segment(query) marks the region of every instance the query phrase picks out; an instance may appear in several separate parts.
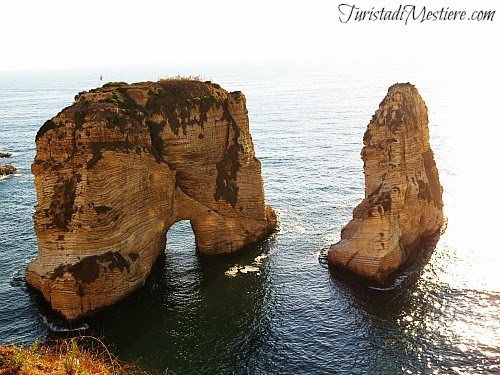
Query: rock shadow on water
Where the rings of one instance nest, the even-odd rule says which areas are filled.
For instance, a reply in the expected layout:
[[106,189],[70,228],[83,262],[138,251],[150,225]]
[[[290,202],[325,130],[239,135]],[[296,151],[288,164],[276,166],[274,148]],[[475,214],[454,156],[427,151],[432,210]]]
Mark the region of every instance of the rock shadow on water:
[[210,278],[215,277],[219,277],[222,273],[227,277],[235,277],[241,275],[254,273],[258,275],[261,273],[264,260],[273,254],[274,243],[275,241],[276,231],[266,239],[253,244],[249,244],[236,253],[223,254],[217,255],[210,255],[198,254],[200,268],[204,277]]
[[[176,280],[179,275],[172,275],[172,271],[175,267],[176,260],[169,260],[165,252],[157,259],[143,287],[133,292],[121,301],[112,306],[105,307],[92,314],[70,322],[54,311],[39,291],[30,287],[22,274],[22,284],[26,289],[39,314],[39,318],[48,329],[48,338],[69,337],[81,336],[83,334],[89,334],[99,337],[111,336],[118,346],[140,336],[140,332],[149,332],[155,330],[160,322],[165,319],[164,314],[175,313],[177,307],[172,305],[168,298],[183,280]],[[256,274],[260,277],[252,277],[251,285],[254,289],[265,289],[264,285],[254,285],[265,279],[265,268],[262,264],[262,260],[268,257],[272,252],[275,234],[262,241],[248,245],[235,253],[209,256],[187,250],[183,256],[195,258],[188,278],[199,278],[199,285],[194,287],[199,290],[213,288],[213,284],[227,283],[229,278],[226,272],[236,265],[240,268],[238,275],[247,274],[243,270],[254,267],[256,262],[259,266]],[[125,329],[117,330],[116,325],[118,321]],[[257,301],[252,300],[252,308],[256,308]],[[240,281],[238,290],[245,281]],[[19,285],[20,280],[14,280]],[[144,319],[144,315],[151,318]],[[248,274],[254,274],[249,270]]]
[[344,269],[328,265],[328,261],[324,259],[320,255],[320,263],[329,269],[332,283],[345,290],[349,290],[353,297],[362,305],[366,307],[376,309],[379,307],[386,308],[387,304],[391,304],[391,307],[396,310],[397,305],[403,303],[407,296],[411,295],[414,291],[414,287],[417,282],[424,271],[425,267],[430,260],[440,238],[446,229],[447,223],[446,219],[444,224],[439,231],[431,235],[421,239],[418,246],[411,252],[405,264],[399,269],[389,276],[385,282],[378,282],[366,279]]
[[[473,335],[464,328],[471,324],[468,316],[458,313],[456,306],[462,304],[463,312],[470,308],[470,301],[482,300],[484,304],[494,306],[499,296],[486,294],[482,291],[456,288],[432,276],[432,268],[434,261],[426,268],[447,225],[446,220],[440,231],[422,240],[419,247],[408,260],[403,268],[392,275],[385,284],[377,284],[341,269],[330,268],[330,280],[334,289],[341,290],[343,295],[349,302],[344,313],[354,318],[352,329],[357,335],[365,339],[372,354],[367,360],[371,373],[400,373],[404,367],[409,373],[430,373],[437,368],[450,368],[452,364],[461,373],[492,373],[492,368],[498,368],[498,362],[484,354],[497,350],[491,343],[474,342]],[[484,332],[490,332],[494,324],[488,323],[491,319],[487,310],[480,307],[478,309],[484,311],[485,323]]]
[[[169,252],[157,262],[145,286],[115,306],[106,308],[84,320],[90,327],[89,332],[93,335],[105,338],[105,342],[113,345],[124,360],[139,360],[141,367],[156,371],[167,367],[176,373],[228,373],[232,362],[251,361],[251,358],[241,359],[241,353],[254,346],[256,351],[265,341],[270,328],[265,315],[265,297],[268,293],[267,268],[263,263],[259,275],[255,273],[242,274],[234,278],[226,276],[225,272],[236,264],[245,266],[254,262],[257,257],[272,251],[273,239],[252,245],[234,254],[211,256],[203,256],[195,253],[192,245]],[[193,258],[186,267],[182,256]]]

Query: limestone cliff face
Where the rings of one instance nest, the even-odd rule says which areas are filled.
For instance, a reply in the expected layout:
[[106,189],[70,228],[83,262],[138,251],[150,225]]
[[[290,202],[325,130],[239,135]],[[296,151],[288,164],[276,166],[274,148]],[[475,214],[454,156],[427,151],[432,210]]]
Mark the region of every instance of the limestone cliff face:
[[442,201],[442,191],[432,150],[429,145],[429,135],[427,107],[415,87],[409,83],[392,85],[369,124],[364,136],[364,147],[361,154],[364,162],[365,186],[365,199],[354,209],[353,218],[341,231],[341,241],[331,246],[328,256],[331,265],[342,267],[366,278],[382,281],[405,262],[412,251],[418,251],[418,246],[421,239],[438,231],[443,224]]
[[38,198],[34,220],[38,243],[38,256],[29,265],[26,272],[27,283],[42,292],[53,308],[68,319],[76,319],[104,306],[113,304],[144,283],[154,262],[165,249],[167,231],[177,221],[189,219],[195,234],[197,250],[201,253],[216,254],[233,252],[268,235],[276,227],[276,216],[271,208],[265,206],[260,162],[255,156],[249,128],[245,96],[240,92],[229,93],[214,83],[184,80],[167,80],[129,85],[123,83],[82,93],[75,98],[75,103],[44,124],[36,136],[37,154],[32,166]]

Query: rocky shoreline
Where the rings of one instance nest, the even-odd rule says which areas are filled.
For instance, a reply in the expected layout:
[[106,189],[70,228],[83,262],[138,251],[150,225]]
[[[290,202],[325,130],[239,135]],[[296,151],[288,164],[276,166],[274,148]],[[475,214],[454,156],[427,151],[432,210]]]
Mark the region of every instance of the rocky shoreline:
[[[14,174],[17,170],[12,164],[9,163],[2,166],[1,164],[0,167],[0,178],[3,177]],[[6,152],[0,152],[0,158],[8,158],[12,156],[12,153]]]

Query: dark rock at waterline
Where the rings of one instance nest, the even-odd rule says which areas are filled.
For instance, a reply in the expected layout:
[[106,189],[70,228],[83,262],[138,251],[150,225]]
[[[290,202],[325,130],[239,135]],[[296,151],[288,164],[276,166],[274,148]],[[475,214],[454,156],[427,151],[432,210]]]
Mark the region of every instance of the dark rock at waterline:
[[11,164],[6,164],[5,166],[1,166],[0,164],[0,176],[4,176],[12,174],[13,174],[18,170]]
[[11,153],[7,152],[0,152],[0,158],[4,158],[11,157],[12,155]]

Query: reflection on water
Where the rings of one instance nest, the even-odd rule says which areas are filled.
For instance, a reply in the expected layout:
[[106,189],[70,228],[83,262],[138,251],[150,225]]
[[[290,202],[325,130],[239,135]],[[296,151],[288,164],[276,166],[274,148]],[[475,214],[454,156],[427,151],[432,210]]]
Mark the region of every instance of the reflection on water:
[[[141,357],[141,361],[146,367],[180,369],[182,373],[197,373],[199,369],[207,368],[207,372],[228,373],[237,365],[249,369],[251,359],[243,355],[251,346],[260,346],[266,339],[269,329],[265,327],[264,304],[267,272],[265,268],[260,269],[255,265],[250,267],[259,269],[258,273],[246,272],[247,264],[256,264],[256,259],[269,252],[270,240],[247,253],[213,258],[196,256],[194,238],[189,221],[176,223],[169,231],[165,258],[159,262],[145,289],[134,294],[131,299],[105,314],[101,314],[90,320],[93,334],[105,337],[119,348],[121,355],[133,358]],[[239,264],[242,277],[232,277],[224,272],[234,264]]]
[[[500,297],[499,259],[496,242],[498,202],[496,198],[496,143],[499,138],[495,120],[496,97],[486,90],[491,81],[485,72],[462,72],[460,85],[447,67],[421,65],[398,67],[352,64],[348,66],[211,69],[182,71],[150,70],[118,72],[108,80],[137,81],[180,73],[202,74],[230,90],[242,90],[247,97],[253,141],[261,161],[267,201],[280,213],[281,229],[274,237],[244,253],[227,257],[205,258],[195,254],[194,238],[188,222],[177,223],[169,232],[165,257],[157,265],[147,285],[118,306],[75,324],[62,323],[37,296],[27,292],[23,277],[24,268],[37,251],[31,217],[36,198],[29,167],[34,155],[34,136],[40,125],[71,102],[75,93],[93,86],[99,73],[85,72],[70,75],[0,76],[0,150],[15,152],[10,161],[19,168],[19,175],[0,182],[0,342],[30,341],[37,337],[80,333],[102,335],[124,359],[138,361],[149,369],[162,371],[167,367],[179,374],[248,373],[498,373],[500,369],[499,301]],[[339,239],[340,229],[351,219],[352,210],[364,196],[364,180],[360,155],[363,134],[372,115],[391,84],[398,81],[416,83],[429,109],[431,141],[444,190],[445,213],[449,220],[446,232],[441,236],[428,262],[401,272],[387,288],[376,288],[331,274],[318,261],[318,252]]]
[[267,253],[258,255],[254,258],[252,263],[250,265],[246,265],[236,264],[230,267],[225,273],[226,276],[234,277],[241,273],[241,274],[245,274],[249,272],[255,272],[259,273],[262,265],[265,259],[271,255],[271,251]]

